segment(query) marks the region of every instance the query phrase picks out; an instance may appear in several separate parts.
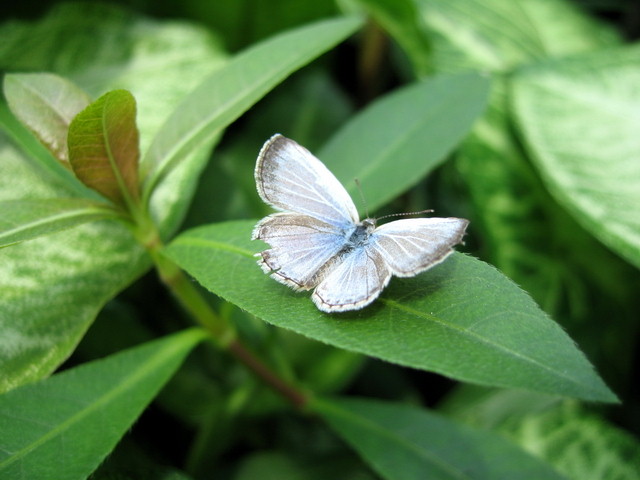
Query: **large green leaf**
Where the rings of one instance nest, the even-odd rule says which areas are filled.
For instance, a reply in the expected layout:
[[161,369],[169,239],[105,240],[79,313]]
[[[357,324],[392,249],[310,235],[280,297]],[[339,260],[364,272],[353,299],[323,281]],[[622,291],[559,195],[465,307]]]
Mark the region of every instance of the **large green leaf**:
[[[142,272],[149,264],[130,232],[121,222],[102,220],[0,249],[0,365],[0,392],[46,376],[68,357],[103,305]],[[71,189],[34,160],[24,157],[8,144],[5,138],[0,135],[0,156],[4,173],[0,177],[0,201],[41,202],[42,198],[68,197],[77,192]],[[59,166],[64,173],[69,171]]]
[[547,186],[556,199],[592,234],[635,265],[640,268],[640,216],[637,211],[640,200],[640,92],[637,87],[640,80],[640,47],[616,49],[564,61],[558,61],[526,69],[518,75],[514,88],[514,110],[526,143]]
[[311,404],[311,409],[319,413],[340,436],[379,474],[387,480],[421,480],[426,478],[437,480],[483,479],[489,480],[514,478],[537,480],[549,479],[559,480],[563,478],[549,466],[531,456],[497,435],[456,424],[446,418],[427,411],[404,405],[369,400],[340,398],[315,400]]
[[320,22],[283,33],[250,48],[234,57],[225,67],[215,72],[201,83],[180,105],[158,132],[142,162],[142,168],[146,175],[145,184],[145,198],[149,198],[155,187],[167,173],[178,166],[195,149],[218,133],[291,73],[326,51],[354,32],[363,23],[358,18],[340,18]]
[[63,78],[52,74],[9,74],[5,76],[3,84],[5,96],[12,111],[40,140],[52,153],[56,158],[63,162],[68,162],[67,138],[68,128],[75,115],[85,108],[90,102],[88,95],[74,84]]
[[382,98],[355,117],[331,139],[318,155],[353,196],[357,195],[355,179],[359,180],[369,208],[373,209],[385,204],[420,181],[425,174],[441,163],[466,134],[485,107],[490,85],[489,79],[474,73],[455,76],[441,76],[400,89]]
[[59,231],[92,221],[117,216],[116,212],[108,205],[81,199],[69,199],[55,198],[43,200],[20,200],[0,202],[0,210],[3,214],[0,218],[0,247],[2,247]]
[[411,367],[434,371],[461,380],[488,385],[517,387],[601,401],[615,401],[615,397],[595,373],[588,362],[561,328],[547,317],[523,291],[490,266],[465,255],[457,254],[430,271],[410,279],[395,278],[374,305],[359,311],[328,315],[317,310],[306,293],[296,293],[263,274],[255,262],[254,253],[264,248],[263,244],[250,241],[253,222],[239,221],[218,224],[190,230],[177,237],[168,247],[165,253],[211,291],[268,322],[336,346]]
[[0,396],[0,415],[2,426],[0,433],[0,474],[1,478],[56,480],[84,479],[96,468],[175,371],[192,348],[208,335],[202,330],[192,329],[124,351],[107,358],[88,363]]
[[489,0],[481,2],[474,0],[415,0],[421,15],[425,34],[430,41],[431,52],[407,51],[412,56],[433,55],[432,61],[437,71],[457,72],[475,69],[504,72],[524,63],[551,56],[560,56],[593,49],[601,45],[615,42],[618,38],[614,30],[588,17],[570,2],[563,0]]

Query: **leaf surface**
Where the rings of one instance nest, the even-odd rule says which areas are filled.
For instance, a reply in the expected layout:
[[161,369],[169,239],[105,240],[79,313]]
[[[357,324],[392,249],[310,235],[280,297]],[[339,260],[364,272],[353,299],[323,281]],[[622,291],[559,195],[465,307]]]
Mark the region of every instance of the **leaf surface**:
[[237,55],[225,66],[203,81],[179,106],[160,129],[142,162],[145,175],[145,198],[149,197],[158,182],[193,150],[217,134],[290,74],[353,33],[363,22],[358,18],[339,18],[319,22],[277,35],[250,48]]
[[16,117],[33,132],[58,160],[68,165],[67,135],[69,126],[75,115],[89,105],[90,100],[87,94],[71,82],[54,74],[44,73],[35,74],[7,74],[4,79],[4,93],[10,108]]
[[206,333],[198,329],[190,329],[63,372],[45,380],[15,390],[0,397],[0,417],[3,427],[0,431],[0,474],[1,478],[56,480],[84,479],[97,467],[176,370],[193,347],[206,337]]
[[358,194],[355,179],[359,181],[368,206],[372,210],[385,204],[420,181],[424,175],[440,164],[468,132],[485,107],[490,87],[489,78],[473,73],[454,76],[441,76],[400,89],[382,98],[354,117],[319,151],[317,155],[343,184],[355,199]]
[[428,52],[413,50],[409,51],[410,55],[419,56],[430,55],[437,71],[456,72],[480,69],[493,72],[507,72],[523,63],[534,61],[552,56],[561,56],[589,50],[620,41],[614,30],[584,14],[579,8],[564,0],[490,0],[479,2],[472,0],[416,0],[425,34],[430,42],[432,49]]
[[379,475],[388,480],[419,480],[427,478],[437,480],[484,479],[488,480],[503,479],[559,480],[563,478],[550,467],[497,435],[457,424],[439,415],[410,406],[363,399],[345,398],[315,400],[310,407],[322,416],[336,433],[346,441]]
[[6,246],[92,221],[116,216],[115,212],[107,205],[80,199],[69,199],[56,198],[44,200],[20,200],[0,202],[0,209],[3,213],[0,219],[0,247]]
[[455,254],[440,265],[414,278],[406,279],[394,278],[376,303],[362,310],[330,315],[320,312],[311,301],[308,293],[297,293],[264,275],[255,263],[254,253],[264,248],[263,244],[249,240],[255,222],[237,221],[197,228],[181,234],[167,247],[166,254],[211,291],[268,322],[340,348],[358,352],[406,366],[433,371],[461,380],[486,385],[523,388],[599,401],[615,401],[615,397],[593,370],[590,364],[560,327],[548,318],[522,290],[489,265],[462,254]]
[[529,68],[519,74],[515,83],[513,107],[527,146],[549,190],[576,220],[607,246],[640,268],[640,218],[637,208],[640,203],[640,106],[640,70],[636,67],[640,61],[640,47],[629,47],[592,54]]

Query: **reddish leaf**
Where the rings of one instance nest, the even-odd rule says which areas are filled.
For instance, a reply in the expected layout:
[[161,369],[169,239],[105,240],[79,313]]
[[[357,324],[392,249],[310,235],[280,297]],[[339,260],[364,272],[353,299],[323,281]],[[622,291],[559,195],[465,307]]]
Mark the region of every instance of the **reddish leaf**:
[[129,205],[138,200],[138,163],[139,157],[138,132],[135,122],[136,106],[134,97],[127,90],[115,90],[104,95],[77,115],[70,125],[68,138],[69,158],[73,171],[81,181],[113,201],[122,205]]

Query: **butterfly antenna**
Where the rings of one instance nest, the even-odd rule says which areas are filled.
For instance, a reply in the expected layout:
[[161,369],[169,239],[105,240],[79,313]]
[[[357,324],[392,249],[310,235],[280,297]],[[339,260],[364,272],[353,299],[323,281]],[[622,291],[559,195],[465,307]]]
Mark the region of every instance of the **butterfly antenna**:
[[358,188],[359,193],[361,197],[361,199],[365,209],[366,218],[369,218],[369,214],[368,207],[365,196],[364,196],[359,179],[355,178],[354,181]]
[[417,212],[397,213],[385,215],[376,219],[376,220],[380,220],[391,217],[400,216],[418,215],[428,213],[432,213],[435,211],[432,209],[425,209],[427,210],[415,211]]

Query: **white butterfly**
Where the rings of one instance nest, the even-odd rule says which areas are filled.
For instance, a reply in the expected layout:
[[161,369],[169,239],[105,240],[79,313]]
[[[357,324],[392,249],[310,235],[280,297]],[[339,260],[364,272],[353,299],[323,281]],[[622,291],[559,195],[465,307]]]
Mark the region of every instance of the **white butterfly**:
[[276,280],[297,290],[315,289],[311,298],[319,309],[326,312],[334,312],[360,309],[374,301],[388,283],[392,275],[403,277],[413,276],[441,262],[453,251],[451,246],[460,243],[469,222],[463,218],[421,218],[396,220],[376,228],[376,220],[370,218],[360,221],[355,205],[345,189],[323,163],[302,146],[278,133],[265,143],[261,150],[256,164],[255,175],[258,192],[263,201],[281,212],[270,215],[261,220],[253,230],[252,239],[259,239],[269,244],[272,248],[257,254],[259,265]]

